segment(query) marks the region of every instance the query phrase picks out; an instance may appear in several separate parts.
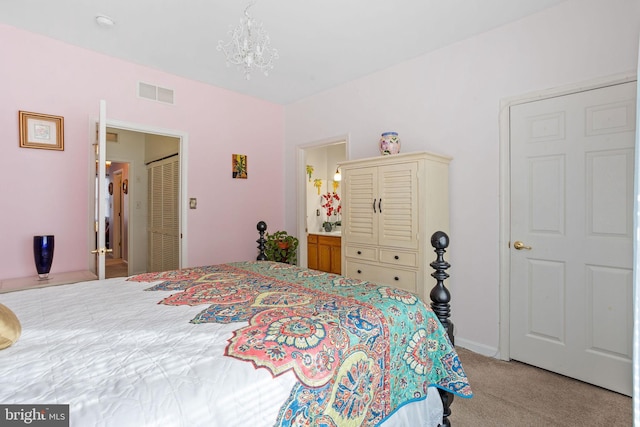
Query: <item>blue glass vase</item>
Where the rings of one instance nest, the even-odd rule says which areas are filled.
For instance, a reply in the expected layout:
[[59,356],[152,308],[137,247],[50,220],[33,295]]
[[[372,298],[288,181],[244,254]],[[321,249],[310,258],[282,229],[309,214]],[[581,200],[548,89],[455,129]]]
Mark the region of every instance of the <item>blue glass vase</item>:
[[44,235],[42,236],[34,236],[33,243],[34,258],[39,280],[48,280],[54,253],[54,235]]

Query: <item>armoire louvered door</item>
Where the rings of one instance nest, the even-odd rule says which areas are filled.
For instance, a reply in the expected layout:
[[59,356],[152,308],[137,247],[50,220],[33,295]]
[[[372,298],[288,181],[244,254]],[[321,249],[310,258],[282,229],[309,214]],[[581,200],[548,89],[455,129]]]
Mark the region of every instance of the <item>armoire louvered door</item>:
[[179,269],[179,205],[178,201],[179,193],[179,157],[175,156],[171,158],[152,163],[147,166],[148,180],[148,244],[147,271],[152,272]]

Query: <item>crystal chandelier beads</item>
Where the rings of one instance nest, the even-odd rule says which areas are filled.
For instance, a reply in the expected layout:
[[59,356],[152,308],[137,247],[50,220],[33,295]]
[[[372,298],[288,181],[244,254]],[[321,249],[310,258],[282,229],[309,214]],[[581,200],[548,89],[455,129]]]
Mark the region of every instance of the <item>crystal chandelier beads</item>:
[[260,70],[266,76],[268,76],[268,72],[273,69],[273,61],[279,58],[277,50],[272,48],[270,38],[264,29],[262,23],[254,20],[250,15],[248,9],[256,3],[254,2],[246,8],[238,26],[229,30],[231,40],[225,43],[221,39],[218,43],[217,50],[223,52],[228,66],[232,64],[242,68],[245,74],[245,78],[249,80],[253,68]]

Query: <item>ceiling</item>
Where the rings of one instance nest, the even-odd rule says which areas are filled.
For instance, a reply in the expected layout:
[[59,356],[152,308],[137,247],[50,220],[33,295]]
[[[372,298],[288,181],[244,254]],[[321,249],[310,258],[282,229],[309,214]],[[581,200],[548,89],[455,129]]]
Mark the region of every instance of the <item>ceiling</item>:
[[[250,0],[0,0],[0,23],[37,33],[75,45],[181,76],[284,105],[505,24],[567,0],[260,0],[249,10],[254,19],[262,22],[280,56],[268,77],[255,71],[248,82],[235,66],[227,67],[223,54],[215,49],[219,40],[229,41],[228,30],[237,24]],[[101,13],[115,20],[115,26],[107,30],[96,23],[95,17]]]

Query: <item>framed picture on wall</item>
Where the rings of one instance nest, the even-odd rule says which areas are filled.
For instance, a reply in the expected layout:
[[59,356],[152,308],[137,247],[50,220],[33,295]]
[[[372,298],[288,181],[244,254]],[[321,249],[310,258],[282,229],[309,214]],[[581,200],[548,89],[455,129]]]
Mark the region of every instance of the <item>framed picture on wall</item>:
[[232,154],[232,178],[241,179],[247,179],[247,156],[240,154]]
[[19,111],[19,131],[20,147],[45,149],[54,150],[64,150],[64,118],[61,116],[56,116],[24,111]]

